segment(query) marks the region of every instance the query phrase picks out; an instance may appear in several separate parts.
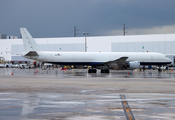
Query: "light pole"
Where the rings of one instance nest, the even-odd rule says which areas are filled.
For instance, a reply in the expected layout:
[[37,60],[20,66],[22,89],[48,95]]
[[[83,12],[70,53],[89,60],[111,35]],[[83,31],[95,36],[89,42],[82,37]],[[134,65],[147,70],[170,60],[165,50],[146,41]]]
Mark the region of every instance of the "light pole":
[[87,52],[87,46],[86,37],[89,33],[88,32],[84,32],[83,35],[85,35],[85,52]]
[[124,30],[127,30],[125,29],[129,27],[125,27],[125,25],[124,23],[123,30],[123,34],[125,37],[125,33],[128,33]]

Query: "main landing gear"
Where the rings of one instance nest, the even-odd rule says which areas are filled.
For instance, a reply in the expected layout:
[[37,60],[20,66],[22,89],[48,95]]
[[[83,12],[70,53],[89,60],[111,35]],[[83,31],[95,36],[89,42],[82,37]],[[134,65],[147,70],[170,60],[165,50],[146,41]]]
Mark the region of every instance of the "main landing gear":
[[[96,73],[97,71],[97,69],[96,69],[92,68],[94,69],[90,69],[89,68],[88,73]],[[101,69],[101,73],[109,73],[111,71],[108,69]]]
[[89,68],[88,73],[96,73],[97,71],[97,69],[90,69]]
[[111,71],[108,69],[101,69],[101,73],[109,73]]

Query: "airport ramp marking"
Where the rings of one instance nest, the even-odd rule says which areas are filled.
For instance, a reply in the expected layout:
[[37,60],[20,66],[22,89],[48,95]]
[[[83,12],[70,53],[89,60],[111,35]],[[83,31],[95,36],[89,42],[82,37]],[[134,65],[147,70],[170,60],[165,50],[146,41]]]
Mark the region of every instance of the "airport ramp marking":
[[122,105],[126,116],[127,120],[135,120],[134,116],[128,103],[126,100],[126,98],[124,94],[120,94],[120,98],[122,99],[121,103],[122,101]]
[[144,109],[142,108],[130,108],[130,107],[127,101],[126,102],[126,98],[124,94],[120,94],[121,101],[123,108],[108,108],[111,109],[123,109],[125,113],[127,120],[135,120],[134,116],[131,110],[132,109]]

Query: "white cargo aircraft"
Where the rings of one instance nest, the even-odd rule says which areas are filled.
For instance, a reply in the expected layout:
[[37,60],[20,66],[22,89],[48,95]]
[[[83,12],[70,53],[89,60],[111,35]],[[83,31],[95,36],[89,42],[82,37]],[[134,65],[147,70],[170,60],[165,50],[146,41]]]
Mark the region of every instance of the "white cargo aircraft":
[[[34,60],[42,62],[55,64],[62,65],[86,66],[91,66],[91,68],[87,71],[90,73],[96,73],[97,69],[101,69],[101,73],[109,73],[109,66],[118,66],[119,68],[131,70],[139,68],[140,65],[158,65],[158,66],[169,64],[172,62],[171,59],[167,58],[164,54],[158,53],[148,52],[142,53],[144,52],[63,52],[49,51],[45,51],[41,50],[33,38],[27,30],[26,28],[20,28],[21,33],[23,42],[25,49],[26,52],[22,54],[23,57]],[[159,67],[159,71],[161,71],[160,67]]]

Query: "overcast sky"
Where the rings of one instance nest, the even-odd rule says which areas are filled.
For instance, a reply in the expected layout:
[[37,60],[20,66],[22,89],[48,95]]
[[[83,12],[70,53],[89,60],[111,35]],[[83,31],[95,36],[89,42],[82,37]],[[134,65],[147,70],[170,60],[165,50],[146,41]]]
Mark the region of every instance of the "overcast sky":
[[78,30],[77,33],[78,33],[77,37],[83,36],[82,33],[85,32],[89,32],[89,36],[98,36],[119,35],[123,35],[123,24],[126,24],[127,30],[126,36],[127,35],[156,34],[175,33],[175,0],[0,0],[0,34],[5,34],[10,35],[19,36],[20,34],[19,28],[23,27],[27,28],[33,37],[41,38],[46,37],[73,37],[74,33],[74,26],[76,26]]

